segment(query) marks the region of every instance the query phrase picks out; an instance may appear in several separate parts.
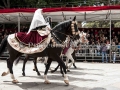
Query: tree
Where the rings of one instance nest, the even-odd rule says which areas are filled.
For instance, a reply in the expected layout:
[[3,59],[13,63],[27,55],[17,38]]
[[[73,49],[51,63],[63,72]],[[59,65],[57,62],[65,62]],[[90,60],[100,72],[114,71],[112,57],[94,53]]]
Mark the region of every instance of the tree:
[[10,0],[1,0],[0,3],[0,7],[3,8],[10,8]]

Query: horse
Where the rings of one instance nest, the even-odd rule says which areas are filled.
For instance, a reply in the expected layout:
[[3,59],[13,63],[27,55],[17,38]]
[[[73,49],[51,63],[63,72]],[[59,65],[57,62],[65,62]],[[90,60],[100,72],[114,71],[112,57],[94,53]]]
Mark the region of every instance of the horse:
[[[76,50],[80,50],[81,43],[82,45],[87,44],[88,44],[89,41],[88,40],[86,37],[86,33],[83,32],[83,30],[80,34],[79,32],[80,38],[80,42],[79,47],[75,48],[74,47],[70,47],[65,54],[66,57],[67,55],[66,64],[67,68],[68,66],[67,70],[68,69],[72,66],[72,63],[74,67],[77,68],[75,64],[75,61],[73,57],[72,58],[72,54],[75,55],[73,54]],[[71,62],[69,66],[68,65],[69,60],[71,60]]]
[[[80,47],[77,48],[71,47],[70,46],[66,53],[61,55],[61,58],[63,58],[63,56],[66,56],[66,61],[67,71],[70,72],[70,70],[69,70],[73,63],[74,68],[77,68],[75,64],[75,59],[74,61],[75,56],[75,52],[77,49],[78,51]],[[83,31],[79,33],[80,39],[80,43],[83,44],[88,44],[88,41],[86,37],[86,33],[84,33]],[[34,69],[33,70],[37,72],[37,75],[41,75],[40,74],[37,67],[37,61],[41,59],[42,57],[37,57],[39,58],[35,57],[33,61],[34,65]],[[23,65],[22,72],[23,70],[22,75],[25,76],[25,67],[26,63],[29,58],[29,54],[28,56],[27,54],[23,62]],[[45,66],[47,63],[48,57],[44,57],[45,58],[44,61]],[[59,67],[59,65],[53,70],[51,70],[52,73],[56,71]],[[69,66],[68,65],[69,60],[71,60],[71,62]],[[62,69],[61,72],[63,75]],[[66,42],[68,42],[67,39]]]
[[[79,41],[78,38],[79,38],[79,34],[77,25],[76,20],[76,15],[73,19],[72,21],[71,19],[60,23],[54,27],[51,31],[51,34],[52,38],[45,49],[41,52],[40,52],[29,54],[28,55],[32,57],[42,57],[47,56],[48,58],[47,64],[46,67],[44,74],[44,79],[46,80],[43,82],[49,84],[50,82],[47,77],[48,70],[50,66],[52,61],[54,60],[58,62],[63,69],[64,75],[64,82],[68,85],[69,85],[69,81],[66,70],[66,67],[63,61],[61,60],[60,55],[63,48],[63,47],[60,46],[60,47],[54,45],[62,44],[65,40],[67,36],[70,36],[71,39],[75,41]],[[26,53],[21,53],[21,52],[16,50],[13,48],[12,47],[8,42],[9,35],[7,36],[2,40],[0,48],[0,55],[2,54],[5,49],[6,45],[9,53],[9,59],[5,61],[7,61],[7,66],[8,70],[7,72],[3,72],[2,75],[3,76],[4,76],[10,73],[13,80],[12,82],[14,83],[18,83],[19,82],[15,77],[13,73],[13,69],[12,71],[13,66],[13,62],[22,55]],[[38,29],[39,31],[39,28]],[[57,41],[57,44],[56,43]]]
[[[76,50],[80,50],[80,47],[79,46],[77,48],[74,48],[74,47],[70,47],[65,54],[62,54],[62,58],[63,56],[66,56],[66,67],[67,67],[67,71],[70,72],[70,70],[69,71],[70,67],[73,65],[74,66],[74,68],[77,68],[75,64],[75,60],[74,59],[75,58],[75,52]],[[86,38],[86,33],[82,31],[79,33],[79,36],[80,36],[80,44],[79,45],[81,46],[81,43],[82,45],[88,44],[89,42],[88,39]],[[59,68],[60,65],[58,64],[58,66],[54,70],[51,70],[52,73],[54,72]],[[71,60],[71,62],[70,65],[68,66],[68,62],[69,62],[69,60]],[[63,73],[61,69],[60,72]],[[74,57],[74,58],[73,58]],[[46,60],[46,59],[45,59]],[[46,61],[45,61],[46,62]]]

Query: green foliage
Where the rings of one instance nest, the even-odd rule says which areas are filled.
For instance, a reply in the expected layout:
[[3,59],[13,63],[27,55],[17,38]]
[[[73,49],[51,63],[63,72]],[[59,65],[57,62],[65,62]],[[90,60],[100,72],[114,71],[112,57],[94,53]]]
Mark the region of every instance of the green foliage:
[[[8,7],[12,8],[15,7],[13,8],[20,7],[27,7],[25,6],[30,7],[35,7],[50,6],[48,7],[52,6],[50,7],[55,6],[56,6],[57,8],[58,4],[65,6],[69,4],[71,5],[69,6],[90,6],[97,5],[97,3],[104,3],[104,5],[111,4],[111,5],[120,4],[120,1],[118,0],[114,1],[108,0],[0,0],[0,7],[5,8],[10,8]],[[56,4],[57,2],[57,6]]]
[[[87,22],[87,24],[83,27],[88,28],[109,28],[110,26],[110,21],[90,21],[92,22]],[[112,21],[112,23],[113,23],[115,28],[119,28],[120,26],[120,21]]]
[[115,25],[114,23],[115,27],[120,27],[120,21],[116,22]]
[[38,0],[37,4],[36,2],[36,7],[39,8],[39,7],[43,7],[47,6],[47,3],[49,3],[44,0]]

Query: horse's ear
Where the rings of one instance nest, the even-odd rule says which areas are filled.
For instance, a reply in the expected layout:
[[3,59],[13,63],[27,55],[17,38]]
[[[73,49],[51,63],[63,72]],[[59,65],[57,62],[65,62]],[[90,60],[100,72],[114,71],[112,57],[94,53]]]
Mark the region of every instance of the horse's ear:
[[73,19],[74,22],[76,19],[76,15]]

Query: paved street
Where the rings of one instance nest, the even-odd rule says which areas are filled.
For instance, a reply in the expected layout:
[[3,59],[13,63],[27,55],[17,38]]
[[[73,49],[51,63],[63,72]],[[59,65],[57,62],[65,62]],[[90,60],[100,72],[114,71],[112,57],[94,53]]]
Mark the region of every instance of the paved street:
[[[14,75],[15,75],[17,79],[20,83],[16,84],[13,84],[11,81],[10,75],[4,76],[5,77],[0,76],[0,90],[120,90],[120,64],[104,63],[85,63],[77,62],[76,65],[79,68],[75,69],[72,66],[71,68],[71,72],[68,72],[69,79],[70,81],[70,85],[68,86],[64,83],[63,78],[59,72],[59,70],[56,72],[54,74],[49,72],[48,75],[48,79],[50,80],[51,84],[44,84],[43,73],[44,75],[44,68],[45,68],[43,64],[39,62],[38,64],[38,68],[41,74],[41,76],[37,76],[37,74],[34,70],[33,72],[33,63],[32,61],[28,61],[26,65],[26,75],[24,78],[22,75],[22,61],[20,61],[20,63],[16,66],[13,67],[14,71]],[[6,64],[6,62],[2,60],[0,62],[0,72],[2,75],[2,72],[7,71]],[[57,65],[56,61],[55,63],[54,61],[51,66],[53,68]]]

